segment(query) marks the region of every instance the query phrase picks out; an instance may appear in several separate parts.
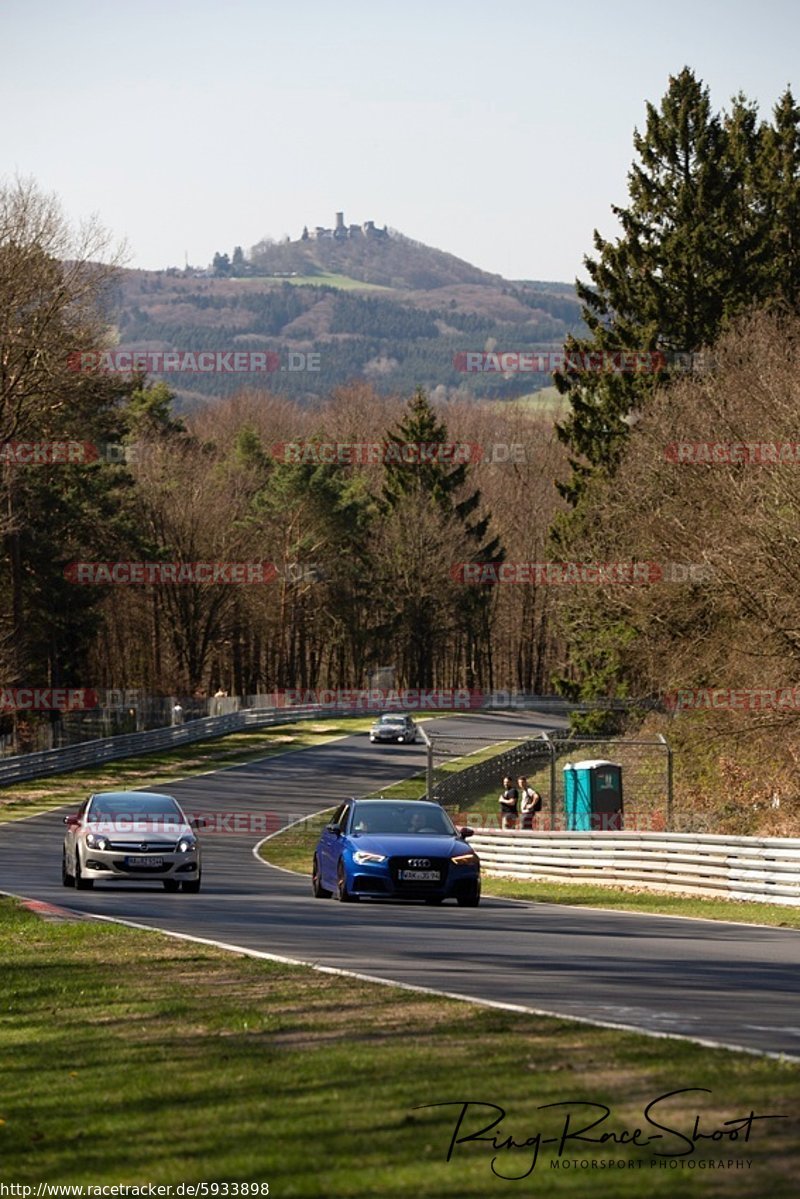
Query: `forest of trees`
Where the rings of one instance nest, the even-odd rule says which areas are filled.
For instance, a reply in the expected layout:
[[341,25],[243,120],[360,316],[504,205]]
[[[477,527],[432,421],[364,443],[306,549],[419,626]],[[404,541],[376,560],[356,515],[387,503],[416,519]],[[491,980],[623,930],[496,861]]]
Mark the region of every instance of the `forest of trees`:
[[[627,206],[615,209],[621,232],[612,242],[595,233],[595,256],[585,260],[590,283],[578,283],[588,335],[566,343],[574,364],[555,378],[570,407],[559,425],[534,405],[491,402],[434,402],[420,389],[386,397],[362,381],[333,389],[324,401],[302,408],[284,397],[246,390],[176,420],[164,383],[68,370],[70,351],[104,344],[103,295],[114,279],[93,232],[75,246],[54,202],[24,183],[0,194],[0,444],[51,439],[129,446],[127,460],[24,466],[3,457],[0,662],[6,684],[143,688],[156,694],[253,694],[288,688],[364,686],[372,671],[391,665],[398,685],[522,689],[588,698],[655,697],[686,687],[785,687],[797,684],[800,466],[677,461],[670,444],[795,441],[800,407],[800,110],[787,90],[766,122],[743,95],[715,115],[707,90],[688,68],[675,77],[635,138]],[[683,581],[636,585],[464,584],[457,564],[541,562],[673,562],[704,569]],[[270,562],[276,577],[260,585],[185,584],[78,586],[69,577],[70,562]],[[467,443],[482,446],[483,457],[468,464],[286,460],[273,447],[294,443]],[[714,365],[703,374],[671,370],[615,372],[590,368],[588,353],[710,351]],[[339,296],[336,327],[381,332],[381,309]],[[297,303],[287,291],[273,307]]]
[[[57,520],[43,507],[38,518],[47,529],[48,588],[39,576],[44,543],[32,511],[24,540],[26,636],[16,640],[19,679],[182,694],[211,693],[220,685],[239,695],[284,689],[362,685],[372,670],[394,664],[399,686],[515,686],[546,691],[555,662],[546,627],[547,598],[467,588],[452,575],[459,562],[498,560],[501,551],[496,528],[504,527],[503,550],[517,558],[544,557],[556,462],[562,455],[551,425],[518,409],[499,413],[468,404],[441,414],[419,393],[409,401],[380,399],[368,386],[345,389],[313,413],[298,410],[286,400],[255,393],[220,402],[183,425],[168,420],[166,391],[161,385],[124,396],[118,412],[130,461],[15,468],[26,486],[50,487],[64,514]],[[149,586],[77,586],[62,577],[70,562],[238,562],[274,564],[277,576],[261,585],[162,584]],[[387,445],[394,438],[404,444],[478,444],[487,456],[476,465],[336,464],[284,461],[274,447],[296,442],[323,447],[312,459],[329,456],[331,446]],[[105,517],[66,538],[74,480],[93,478],[98,513]],[[33,614],[50,635],[33,638]],[[517,461],[506,460],[508,444],[516,446]],[[495,442],[502,461],[491,462]]]

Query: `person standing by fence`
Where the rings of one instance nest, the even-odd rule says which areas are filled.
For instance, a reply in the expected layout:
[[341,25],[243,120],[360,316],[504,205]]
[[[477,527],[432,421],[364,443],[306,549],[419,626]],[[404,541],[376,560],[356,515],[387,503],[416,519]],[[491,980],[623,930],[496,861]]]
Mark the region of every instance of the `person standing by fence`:
[[519,776],[518,781],[520,799],[521,829],[533,830],[533,816],[542,810],[542,796],[529,784],[526,776]]
[[501,828],[506,829],[512,829],[516,828],[518,810],[519,794],[510,776],[504,776],[503,781],[503,790],[499,797]]

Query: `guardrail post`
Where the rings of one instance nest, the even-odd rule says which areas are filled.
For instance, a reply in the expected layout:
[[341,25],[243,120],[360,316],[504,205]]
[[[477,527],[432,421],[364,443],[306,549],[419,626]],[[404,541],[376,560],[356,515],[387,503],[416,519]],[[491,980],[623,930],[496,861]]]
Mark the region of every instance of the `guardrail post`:
[[426,746],[426,796],[430,801],[433,797],[433,742],[422,727],[420,727]]
[[665,747],[667,756],[666,763],[667,799],[666,826],[668,832],[674,831],[673,824],[673,752],[664,735],[659,733],[658,737]]
[[555,827],[556,815],[556,782],[557,778],[556,769],[556,757],[555,746],[547,732],[543,732],[542,736],[547,744],[550,756],[550,827],[552,831]]

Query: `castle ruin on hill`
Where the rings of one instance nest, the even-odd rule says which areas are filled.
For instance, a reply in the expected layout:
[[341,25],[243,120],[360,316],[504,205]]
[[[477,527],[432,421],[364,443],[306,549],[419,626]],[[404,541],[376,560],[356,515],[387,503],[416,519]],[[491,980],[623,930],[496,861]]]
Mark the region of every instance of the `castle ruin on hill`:
[[366,221],[361,225],[344,225],[344,212],[336,212],[336,225],[332,229],[318,226],[309,231],[308,226],[304,226],[300,240],[353,240],[361,238],[376,239],[389,238],[388,229],[386,225],[381,229],[376,227],[374,221]]

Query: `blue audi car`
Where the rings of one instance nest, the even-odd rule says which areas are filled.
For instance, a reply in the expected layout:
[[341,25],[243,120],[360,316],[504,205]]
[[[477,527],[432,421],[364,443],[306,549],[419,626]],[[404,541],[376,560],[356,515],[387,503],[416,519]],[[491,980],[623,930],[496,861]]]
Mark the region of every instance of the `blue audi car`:
[[426,801],[397,801],[381,799],[352,799],[341,805],[322,833],[314,854],[312,870],[313,895],[319,899],[334,897],[342,902],[352,902],[363,896],[422,900],[435,905],[453,897],[461,906],[478,906],[481,890],[479,858],[466,842],[473,830],[466,828],[457,829],[439,804]]

